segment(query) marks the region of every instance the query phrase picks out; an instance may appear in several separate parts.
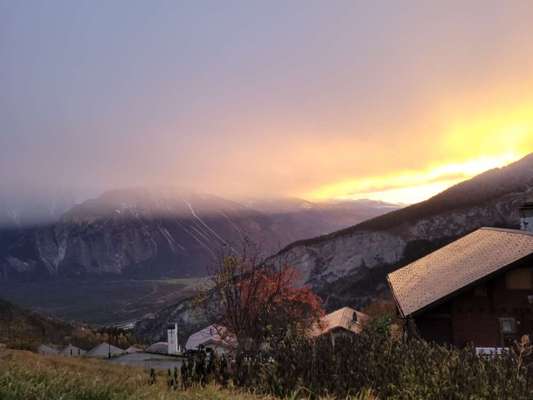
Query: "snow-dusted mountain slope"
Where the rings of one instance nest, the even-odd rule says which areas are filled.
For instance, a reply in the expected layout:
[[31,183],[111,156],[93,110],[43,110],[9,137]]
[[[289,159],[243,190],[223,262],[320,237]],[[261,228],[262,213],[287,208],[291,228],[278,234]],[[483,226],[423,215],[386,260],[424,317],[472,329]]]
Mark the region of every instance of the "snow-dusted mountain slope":
[[266,253],[274,252],[293,241],[337,230],[396,208],[388,204],[364,201],[316,204],[295,199],[262,201],[256,200],[243,204],[215,196],[172,189],[126,189],[107,192],[95,199],[88,200],[64,213],[57,222],[32,226],[10,226],[0,231],[0,279],[37,279],[55,277],[83,277],[89,275],[110,275],[145,277],[176,277],[205,275],[207,267],[223,245],[237,245],[247,238],[259,244]]

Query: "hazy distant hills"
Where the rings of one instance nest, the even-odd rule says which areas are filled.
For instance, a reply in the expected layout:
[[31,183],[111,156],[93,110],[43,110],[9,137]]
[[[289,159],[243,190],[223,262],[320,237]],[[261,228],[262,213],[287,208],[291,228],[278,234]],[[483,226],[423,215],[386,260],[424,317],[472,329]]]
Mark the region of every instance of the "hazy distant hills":
[[387,292],[385,277],[386,273],[422,256],[439,247],[482,226],[519,228],[518,208],[533,194],[533,153],[521,160],[506,167],[489,171],[453,187],[428,200],[387,214],[331,234],[293,243],[281,251],[276,257],[281,257],[300,269],[306,282],[312,284],[320,293],[330,307],[349,304],[362,305],[380,293]]
[[0,184],[0,228],[13,227],[22,227],[30,225],[43,224],[47,224],[55,222],[62,216],[62,214],[75,205],[78,200],[76,195],[70,190],[62,188],[43,187],[35,188],[23,187],[4,184]]
[[[75,206],[58,216],[55,222],[40,222],[31,226],[20,215],[0,229],[0,280],[37,280],[58,277],[116,276],[133,277],[179,277],[204,275],[208,264],[222,246],[237,244],[248,238],[260,244],[266,253],[273,252],[294,241],[334,231],[398,208],[390,204],[368,201],[338,202],[316,204],[298,199],[251,200],[239,203],[215,196],[173,189],[148,189],[138,188],[111,191]],[[4,207],[2,215],[13,215]]]

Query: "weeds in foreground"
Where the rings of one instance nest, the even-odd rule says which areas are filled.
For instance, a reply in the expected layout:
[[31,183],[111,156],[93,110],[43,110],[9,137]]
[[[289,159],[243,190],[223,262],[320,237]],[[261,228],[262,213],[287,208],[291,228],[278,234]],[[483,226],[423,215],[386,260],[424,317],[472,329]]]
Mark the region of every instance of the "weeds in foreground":
[[[46,357],[23,351],[0,351],[0,399],[5,400],[163,400],[273,400],[277,397],[243,392],[235,389],[223,389],[217,385],[211,384],[204,386],[194,385],[186,390],[168,390],[164,373],[159,373],[155,383],[149,384],[149,374],[141,369],[124,367],[108,364],[104,361],[87,359],[75,359],[60,357]],[[369,391],[355,397],[346,398],[342,400],[377,400]],[[301,400],[309,397],[301,391],[287,396],[287,400]],[[323,400],[333,400],[333,397],[324,397]]]

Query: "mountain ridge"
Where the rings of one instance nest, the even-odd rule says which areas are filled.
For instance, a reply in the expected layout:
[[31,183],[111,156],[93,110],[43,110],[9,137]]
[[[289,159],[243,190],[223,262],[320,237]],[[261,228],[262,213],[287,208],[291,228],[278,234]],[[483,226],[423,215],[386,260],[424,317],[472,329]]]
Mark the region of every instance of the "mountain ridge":
[[141,188],[113,190],[74,206],[64,213],[56,223],[22,227],[10,227],[0,232],[0,279],[44,279],[59,276],[72,277],[109,274],[139,277],[176,277],[201,276],[206,273],[206,267],[219,248],[230,243],[234,244],[247,238],[262,244],[266,252],[272,252],[297,239],[334,230],[382,213],[395,206],[379,202],[332,204],[316,204],[302,200],[272,201],[257,210],[238,202],[207,194],[168,189],[156,190]]
[[345,292],[349,291],[347,283],[350,280],[353,291],[331,305],[341,305],[346,302],[357,307],[368,303],[370,297],[386,292],[384,277],[386,273],[455,239],[483,226],[518,228],[519,224],[518,208],[533,194],[533,153],[522,159],[506,167],[491,170],[459,184],[425,201],[375,218],[330,234],[292,243],[273,256],[271,260],[282,259],[299,269],[303,276],[302,281],[310,285],[327,299],[338,297],[339,287]]
[[[519,224],[518,209],[533,193],[533,153],[506,167],[489,171],[457,185],[426,201],[375,218],[333,233],[291,243],[267,260],[274,262],[281,262],[294,266],[302,275],[302,283],[311,286],[323,300],[326,310],[330,311],[344,306],[363,307],[380,298],[391,298],[385,279],[386,274],[423,256],[482,226],[517,228]],[[212,322],[195,313],[192,299],[185,299],[174,305],[166,307],[154,315],[139,321],[135,329],[139,335],[155,340],[159,340],[160,330],[168,323],[178,322],[186,333]]]
[[[515,172],[515,169],[511,171],[507,168],[524,164],[530,165],[530,173],[533,174],[533,152],[520,160],[505,167],[491,169],[480,174],[473,178],[457,184],[436,195],[425,201],[407,206],[399,209],[364,221],[358,224],[337,231],[311,238],[300,240],[289,244],[278,252],[278,255],[297,246],[315,243],[321,240],[326,240],[353,233],[353,232],[367,230],[385,230],[389,228],[393,217],[397,217],[403,222],[414,214],[414,209],[417,212],[422,209],[429,203],[437,202],[442,199],[448,200],[447,196],[460,191],[465,192],[469,190],[470,186],[481,180],[493,178],[495,174],[504,174],[506,178]],[[506,194],[505,188],[502,190],[495,190],[491,195],[486,197],[485,200],[489,200],[499,194]],[[455,206],[456,209],[477,202],[470,197],[469,200]],[[424,211],[425,215],[420,215],[417,217],[427,216],[431,216],[432,212]],[[438,206],[446,206],[446,204],[439,204]],[[446,201],[441,202],[446,203]]]

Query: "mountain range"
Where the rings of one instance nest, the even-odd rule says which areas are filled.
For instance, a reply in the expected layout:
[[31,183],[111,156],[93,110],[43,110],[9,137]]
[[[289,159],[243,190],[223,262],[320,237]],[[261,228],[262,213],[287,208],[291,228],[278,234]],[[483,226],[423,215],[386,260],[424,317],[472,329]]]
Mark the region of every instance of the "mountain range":
[[[366,200],[322,203],[314,203],[298,199],[250,199],[240,202],[228,200],[217,196],[175,189],[132,188],[106,192],[100,196],[73,206],[53,219],[54,214],[46,213],[46,219],[37,219],[38,223],[28,223],[31,219],[19,209],[14,213],[6,201],[0,212],[5,222],[0,230],[0,280],[31,281],[61,278],[109,277],[140,278],[204,276],[213,259],[223,246],[234,246],[247,239],[260,245],[265,254],[273,253],[293,241],[335,231],[339,229],[398,208],[391,204]],[[34,208],[30,202],[29,216]]]
[[[282,261],[296,267],[301,273],[302,284],[310,285],[321,297],[327,311],[343,306],[362,307],[379,298],[390,296],[385,278],[387,273],[415,260],[472,231],[484,226],[519,228],[519,209],[533,194],[533,153],[526,157],[506,167],[488,171],[453,187],[423,202],[373,218],[348,228],[314,238],[293,242],[270,258],[270,262]],[[184,300],[139,322],[136,328],[139,335],[157,340],[160,330],[169,322],[178,322],[186,332],[208,322],[194,312],[190,300]]]
[[417,259],[442,246],[483,226],[511,228],[519,228],[519,209],[533,194],[533,153],[509,166],[488,171],[452,187],[426,201],[392,212],[330,234],[292,243],[278,253],[274,258],[281,258],[301,271],[303,281],[320,293],[329,308],[347,304],[360,307],[372,300],[377,294],[388,292],[384,277],[386,273]]

